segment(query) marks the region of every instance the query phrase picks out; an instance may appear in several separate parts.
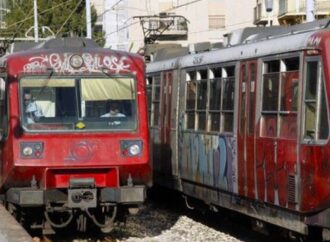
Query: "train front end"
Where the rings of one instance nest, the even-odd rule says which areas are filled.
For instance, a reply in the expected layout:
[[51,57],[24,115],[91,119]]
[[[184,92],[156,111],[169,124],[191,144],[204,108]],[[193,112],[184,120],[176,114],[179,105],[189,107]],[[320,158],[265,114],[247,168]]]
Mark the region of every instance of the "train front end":
[[[6,66],[7,74],[4,78],[6,94],[4,100],[8,102],[8,108],[3,112],[9,116],[8,128],[4,129],[2,158],[3,162],[1,187],[5,194],[5,199],[10,209],[20,216],[28,214],[37,209],[43,210],[42,216],[26,216],[24,220],[36,227],[42,228],[47,232],[75,224],[78,231],[86,231],[90,223],[99,227],[104,232],[110,232],[119,210],[124,207],[135,212],[139,204],[143,203],[146,197],[146,189],[151,180],[151,170],[149,161],[147,121],[144,79],[144,63],[140,57],[121,52],[107,51],[96,46],[87,40],[74,39],[70,41],[60,40],[53,40],[33,50],[22,53],[18,53],[8,57]],[[38,220],[31,222],[31,218]]]

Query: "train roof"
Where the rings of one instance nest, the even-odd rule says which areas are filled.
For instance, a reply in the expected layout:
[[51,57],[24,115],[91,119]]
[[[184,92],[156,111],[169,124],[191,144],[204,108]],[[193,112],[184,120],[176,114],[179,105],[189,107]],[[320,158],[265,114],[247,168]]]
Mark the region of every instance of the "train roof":
[[248,59],[277,54],[292,52],[308,48],[308,41],[312,35],[319,31],[323,31],[329,27],[329,20],[315,21],[311,23],[292,26],[285,28],[280,28],[272,35],[267,30],[258,34],[249,36],[243,43],[235,46],[231,46],[216,50],[195,54],[187,55],[185,56],[157,62],[152,62],[147,65],[147,72],[151,73],[163,70],[168,70],[180,67],[181,68],[185,68],[204,65],[208,64],[229,62],[239,60]]
[[18,51],[4,56],[0,60],[0,65],[5,62],[8,58],[20,56],[24,56],[43,53],[48,53],[55,52],[62,53],[66,52],[73,53],[75,52],[80,53],[86,51],[93,51],[107,54],[111,53],[124,56],[129,56],[134,58],[143,59],[140,55],[123,51],[106,49],[101,47],[94,41],[90,39],[77,37],[73,37],[69,38],[56,38],[48,40],[37,45],[29,44],[23,44],[19,46]]

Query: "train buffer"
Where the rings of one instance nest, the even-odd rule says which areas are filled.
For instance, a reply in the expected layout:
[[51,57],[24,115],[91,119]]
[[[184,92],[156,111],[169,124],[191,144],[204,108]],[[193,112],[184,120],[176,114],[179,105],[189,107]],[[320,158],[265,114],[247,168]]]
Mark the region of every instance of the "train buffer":
[[33,240],[32,238],[25,230],[15,219],[15,218],[11,216],[9,212],[5,209],[3,205],[0,205],[0,242],[32,242]]

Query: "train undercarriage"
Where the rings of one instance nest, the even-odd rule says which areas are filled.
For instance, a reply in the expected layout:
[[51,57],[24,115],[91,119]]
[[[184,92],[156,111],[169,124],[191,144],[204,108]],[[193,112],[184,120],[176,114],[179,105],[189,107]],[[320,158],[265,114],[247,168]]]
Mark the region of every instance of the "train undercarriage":
[[145,186],[141,185],[130,185],[113,188],[96,188],[94,185],[94,179],[71,179],[69,189],[56,189],[44,190],[33,187],[12,188],[8,189],[4,198],[4,203],[11,214],[28,230],[41,229],[44,234],[55,234],[57,230],[68,228],[72,228],[79,232],[85,232],[90,228],[97,228],[103,233],[108,233],[112,231],[115,221],[119,215],[119,211],[127,211],[130,213],[137,213],[139,205],[145,201],[146,195]]

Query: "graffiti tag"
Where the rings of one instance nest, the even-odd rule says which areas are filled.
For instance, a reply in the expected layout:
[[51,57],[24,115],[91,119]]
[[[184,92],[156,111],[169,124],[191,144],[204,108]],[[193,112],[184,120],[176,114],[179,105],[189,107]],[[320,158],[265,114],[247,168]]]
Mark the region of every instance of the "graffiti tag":
[[53,53],[49,55],[43,55],[32,57],[30,58],[28,63],[23,66],[24,72],[40,72],[45,71],[49,68],[58,73],[65,73],[88,72],[99,72],[105,69],[108,71],[112,71],[118,73],[121,71],[129,71],[131,65],[127,63],[128,58],[124,56],[120,57],[114,56],[102,56],[97,54],[83,53],[82,56],[83,60],[83,64],[80,68],[75,68],[71,66],[70,59],[75,54],[69,53],[65,53],[61,55],[57,53]]

